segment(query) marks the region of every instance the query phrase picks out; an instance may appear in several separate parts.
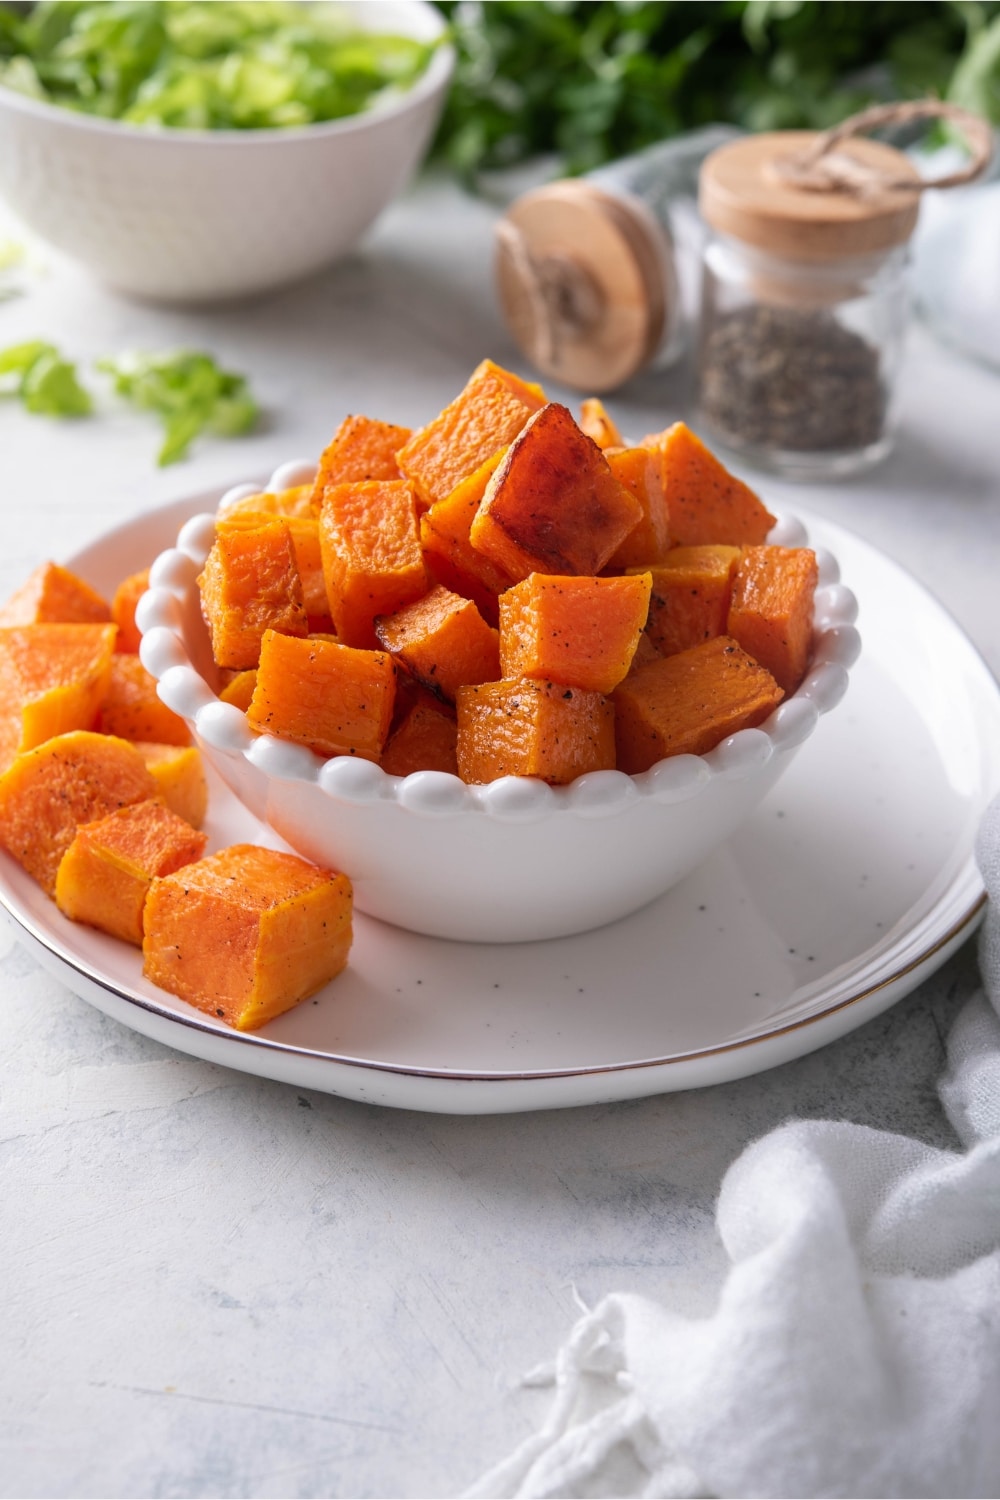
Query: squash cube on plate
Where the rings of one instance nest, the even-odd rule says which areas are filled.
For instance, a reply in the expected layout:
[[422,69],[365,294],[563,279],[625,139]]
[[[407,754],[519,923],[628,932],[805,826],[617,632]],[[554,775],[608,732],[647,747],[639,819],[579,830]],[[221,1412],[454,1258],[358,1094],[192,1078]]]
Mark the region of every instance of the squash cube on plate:
[[671,544],[668,504],[663,486],[659,456],[644,447],[617,449],[606,453],[607,462],[613,473],[634,496],[641,508],[640,518],[609,560],[608,569],[618,571],[655,566],[668,557]]
[[460,777],[468,783],[485,783],[507,775],[534,776],[554,785],[565,784],[590,771],[615,767],[614,714],[611,702],[601,694],[555,683],[524,679],[467,686],[458,690],[456,706],[458,727],[457,758]]
[[617,577],[602,577],[532,574],[500,597],[500,655],[503,677],[545,679],[603,694],[609,693],[628,673],[649,608],[651,575],[647,573]]
[[93,729],[108,687],[117,631],[113,624],[39,623],[0,629],[0,771],[10,764],[18,753],[29,750],[52,737],[76,729]]
[[0,627],[47,623],[101,624],[113,620],[108,602],[80,577],[50,560],[38,566],[0,609]]
[[135,612],[139,600],[148,588],[149,569],[145,568],[124,578],[117,586],[111,601],[111,618],[118,628],[116,652],[138,653],[142,635],[135,622]]
[[511,443],[534,412],[544,406],[545,397],[538,386],[530,384],[486,359],[476,368],[460,394],[437,417],[413,435],[397,454],[398,469],[412,484],[422,507],[427,507],[448,494],[464,479],[494,454]]
[[[281,518],[288,529],[300,581],[303,605],[311,631],[314,620],[328,621],[329,613],[316,517],[311,514],[289,514]],[[242,508],[252,500],[276,500],[287,491],[278,495],[251,497],[226,514],[218,524],[219,533],[231,529],[253,530],[274,519],[274,515]]]
[[272,518],[277,517],[306,519],[312,516],[313,483],[309,483],[277,491],[264,491],[230,500],[220,504],[216,513],[219,522],[233,520],[249,515]]
[[763,543],[775,520],[752,489],[729,471],[682,421],[661,432],[645,438],[642,445],[659,454],[663,485],[669,510],[671,535],[674,544],[684,546],[711,543],[738,545]]
[[674,548],[659,566],[652,568],[652,590],[646,631],[662,656],[672,654],[726,632],[734,570],[740,556],[739,547],[716,544]]
[[155,782],[155,794],[169,808],[193,827],[200,828],[206,816],[208,803],[208,788],[200,750],[194,745],[181,746],[154,742],[134,741],[134,747],[141,755]]
[[581,431],[566,407],[551,402],[534,415],[511,445],[488,484],[470,529],[471,544],[517,581],[532,573],[599,574],[643,514],[639,502],[612,472],[602,451]]
[[389,655],[382,651],[366,651],[315,637],[301,640],[270,631],[264,636],[256,683],[246,717],[252,729],[303,745],[322,756],[350,755],[377,762],[389,733],[395,697],[395,668]]
[[614,692],[618,769],[630,774],[640,774],[665,757],[680,754],[704,754],[736,731],[761,724],[785,696],[773,677],[729,637],[721,636],[636,669]]
[[210,632],[214,659],[219,667],[244,669],[256,666],[259,657],[261,638],[266,630],[274,629],[293,636],[306,636],[308,626],[300,577],[288,525],[282,518],[249,528],[221,523],[199,579],[202,608]]
[[818,564],[812,548],[745,547],[736,565],[726,630],[746,651],[767,668],[788,694],[795,691],[804,677],[810,658],[815,591],[818,579]]
[[392,613],[426,593],[429,584],[420,546],[418,525],[412,489],[406,482],[397,480],[336,484],[325,488],[319,514],[319,537],[329,610],[337,635],[345,646],[369,650],[379,647],[374,627],[375,616]]
[[58,868],[55,886],[55,901],[64,915],[140,947],[143,942],[143,909],[152,878],[166,875],[202,857],[207,838],[157,800],[147,800],[127,806],[91,823],[80,825]]
[[220,700],[238,708],[244,713],[248,710],[256,683],[257,668],[232,673],[220,687],[218,695]]
[[53,896],[58,867],[80,824],[91,822],[122,807],[156,796],[156,784],[141,753],[130,743],[119,738],[87,731],[74,731],[54,737],[19,756],[0,778],[0,843],[49,894]]
[[352,888],[347,876],[318,868],[294,855],[252,845],[234,845],[152,882],[144,910],[143,973],[151,982],[241,1031],[253,1030],[307,998],[340,973],[347,963],[352,937]]
[[497,631],[487,624],[473,602],[439,585],[418,600],[392,615],[378,617],[375,622],[376,633],[383,648],[426,688],[448,702],[453,704],[457,688],[465,684],[496,680],[500,675],[500,656]]
[[98,724],[99,731],[126,739],[186,745],[191,744],[191,735],[184,720],[161,701],[156,691],[156,681],[143,665],[138,655],[130,653],[117,653],[112,657],[108,687],[102,703]]

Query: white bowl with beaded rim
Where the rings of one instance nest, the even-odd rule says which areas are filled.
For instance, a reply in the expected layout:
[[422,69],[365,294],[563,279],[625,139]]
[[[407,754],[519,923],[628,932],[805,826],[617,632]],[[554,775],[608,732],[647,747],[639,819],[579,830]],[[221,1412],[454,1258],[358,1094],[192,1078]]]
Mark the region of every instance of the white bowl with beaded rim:
[[361,30],[400,33],[421,42],[439,42],[424,72],[409,88],[356,115],[299,127],[237,130],[148,129],[35,99],[0,85],[0,195],[26,226],[114,290],[145,300],[182,305],[245,298],[310,275],[349,252],[420,166],[443,107],[456,59],[441,13],[427,0],[344,0]]
[[[433,938],[514,943],[565,936],[607,924],[642,907],[678,882],[732,834],[768,792],[827,712],[841,700],[860,647],[854,595],[841,583],[835,557],[820,549],[811,661],[803,684],[758,728],[740,730],[703,756],[676,755],[635,776],[612,770],[584,774],[568,786],[551,787],[537,778],[504,777],[485,785],[467,785],[451,774],[427,770],[396,778],[371,762],[344,756],[324,760],[307,748],[250,730],[244,713],[219,699],[213,685],[217,679],[196,581],[214,537],[215,513],[193,516],[181,529],[175,546],[156,557],[136,617],[143,635],[140,653],[163,702],[185,719],[211,765],[248,809],[307,859],[350,875],[359,911]],[[310,481],[316,465],[290,462],[275,471],[265,488],[275,491]],[[789,516],[778,521],[767,540],[787,547],[809,544],[803,524]],[[261,490],[259,483],[229,490],[222,503]]]

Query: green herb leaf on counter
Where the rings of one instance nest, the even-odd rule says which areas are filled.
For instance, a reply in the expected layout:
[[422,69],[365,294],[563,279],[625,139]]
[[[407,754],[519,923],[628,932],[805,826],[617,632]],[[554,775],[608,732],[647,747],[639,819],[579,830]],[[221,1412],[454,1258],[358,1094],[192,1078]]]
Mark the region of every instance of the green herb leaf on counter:
[[293,127],[353,115],[371,107],[381,98],[409,87],[423,73],[434,47],[404,36],[361,31],[345,6],[326,3],[304,4],[297,0],[41,0],[24,18],[0,0],[0,83],[25,94],[74,109],[144,127],[186,129],[251,129]]
[[75,417],[87,415],[92,409],[92,398],[79,382],[74,364],[62,357],[54,345],[36,339],[10,347],[0,353],[0,393],[17,396],[29,412],[50,417]]
[[435,0],[451,24],[459,62],[435,146],[437,155],[468,179],[481,170],[501,169],[538,155],[558,154],[567,172],[584,171],[678,133],[713,123],[731,123],[749,130],[828,127],[867,103],[929,94],[946,95],[1000,123],[1000,2],[994,0],[870,0],[864,5],[841,0],[691,0],[687,3],[619,0]]
[[113,377],[115,392],[141,410],[151,411],[161,418],[166,432],[157,460],[161,467],[184,458],[192,441],[204,431],[225,437],[236,436],[252,430],[260,411],[243,376],[222,370],[210,355],[196,351],[181,350],[156,353],[127,355],[117,359],[99,360],[97,368]]

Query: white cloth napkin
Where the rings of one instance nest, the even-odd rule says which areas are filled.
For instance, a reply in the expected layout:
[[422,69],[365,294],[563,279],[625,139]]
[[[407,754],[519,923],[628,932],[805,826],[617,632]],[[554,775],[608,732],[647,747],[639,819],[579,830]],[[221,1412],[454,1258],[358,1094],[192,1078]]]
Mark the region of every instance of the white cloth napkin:
[[639,1296],[612,1294],[580,1319],[548,1375],[557,1392],[544,1427],[477,1483],[472,1496],[998,1496],[1000,1492],[1000,799],[984,819],[976,849],[989,897],[979,950],[984,989],[968,1002],[954,1023],[939,1095],[965,1151],[938,1150],[905,1137],[847,1123],[798,1121],[786,1124],[749,1147],[727,1172],[717,1207],[717,1227],[731,1263],[713,1316],[695,1322]]

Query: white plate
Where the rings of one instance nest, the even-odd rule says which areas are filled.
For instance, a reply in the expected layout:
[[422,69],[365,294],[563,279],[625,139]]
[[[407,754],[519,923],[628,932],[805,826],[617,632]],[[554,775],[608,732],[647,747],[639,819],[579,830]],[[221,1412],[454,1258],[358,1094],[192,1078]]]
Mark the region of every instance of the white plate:
[[[7,855],[0,855],[0,901],[40,963],[88,1001],[133,1029],[206,1061],[367,1102],[439,1112],[472,1113],[562,1107],[696,1087],[745,1076],[806,1053],[852,1030],[913,989],[965,939],[981,915],[985,894],[971,853],[978,819],[1000,784],[1000,691],[977,652],[939,604],[889,559],[830,522],[808,516],[809,536],[838,555],[844,582],[859,596],[864,649],[844,704],[826,719],[746,827],[694,874],[645,910],[597,932],[551,942],[494,946],[424,938],[358,915],[350,968],[318,996],[252,1035],[236,1034],[144,981],[138,951],[68,921]],[[217,491],[148,514],[107,535],[67,562],[105,593],[171,543],[185,517],[216,504]],[[213,785],[209,827],[212,848],[242,839],[276,843],[221,785]]]

